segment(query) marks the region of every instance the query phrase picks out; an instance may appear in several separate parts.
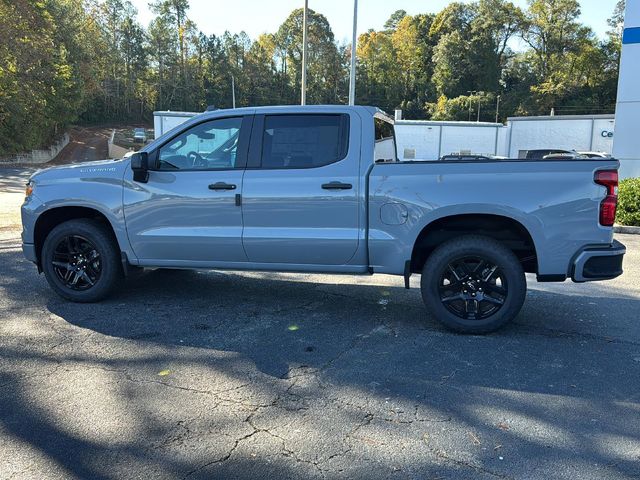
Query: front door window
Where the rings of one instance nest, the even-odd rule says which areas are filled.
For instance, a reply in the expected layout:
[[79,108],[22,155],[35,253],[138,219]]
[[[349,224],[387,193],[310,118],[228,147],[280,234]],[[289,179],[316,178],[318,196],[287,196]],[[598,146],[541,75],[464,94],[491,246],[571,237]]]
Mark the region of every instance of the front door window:
[[182,133],[160,148],[158,156],[158,164],[159,170],[205,170],[234,169],[236,162],[237,150],[242,122],[241,117],[214,120],[201,123]]

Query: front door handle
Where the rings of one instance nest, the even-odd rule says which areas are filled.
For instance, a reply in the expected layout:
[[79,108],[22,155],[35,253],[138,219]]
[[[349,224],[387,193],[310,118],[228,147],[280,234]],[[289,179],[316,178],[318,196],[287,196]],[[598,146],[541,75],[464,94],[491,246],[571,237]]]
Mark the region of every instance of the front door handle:
[[339,182],[340,181],[334,181],[324,184],[322,184],[322,188],[328,190],[347,190],[352,189],[352,184]]
[[207,187],[211,190],[217,190],[215,191],[222,190],[233,190],[237,189],[235,184],[230,184],[223,182],[218,182],[214,184],[211,184]]

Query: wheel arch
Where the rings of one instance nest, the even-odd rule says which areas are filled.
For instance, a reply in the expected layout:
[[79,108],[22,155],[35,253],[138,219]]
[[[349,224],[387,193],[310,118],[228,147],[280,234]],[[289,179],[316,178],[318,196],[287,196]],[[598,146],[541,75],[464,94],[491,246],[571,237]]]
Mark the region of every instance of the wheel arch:
[[525,272],[538,273],[538,265],[536,247],[533,237],[528,229],[520,222],[512,217],[496,214],[485,214],[465,213],[446,216],[434,220],[423,227],[417,237],[412,250],[410,265],[411,272],[419,273],[431,252],[439,245],[446,241],[459,236],[472,234],[485,236],[499,241],[516,254],[523,266]]
[[46,210],[39,215],[35,223],[34,230],[34,242],[38,268],[41,269],[41,256],[43,247],[45,240],[51,231],[58,225],[69,220],[82,219],[91,219],[97,221],[105,226],[111,234],[114,241],[120,251],[122,250],[117,237],[114,226],[105,214],[94,208],[82,206],[60,206]]

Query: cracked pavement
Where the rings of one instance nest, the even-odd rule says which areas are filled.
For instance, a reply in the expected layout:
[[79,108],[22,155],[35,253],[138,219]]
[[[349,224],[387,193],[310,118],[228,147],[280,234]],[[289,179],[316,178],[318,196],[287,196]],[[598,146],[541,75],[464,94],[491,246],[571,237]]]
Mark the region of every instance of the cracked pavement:
[[622,278],[595,284],[536,284],[531,278],[525,306],[514,324],[491,336],[461,336],[442,329],[423,309],[415,275],[410,292],[403,289],[402,278],[230,272],[149,271],[129,278],[109,300],[93,305],[70,304],[57,297],[20,252],[18,207],[24,170],[16,170],[0,178],[0,479],[113,479],[298,478],[613,479],[640,478],[640,236],[618,235],[628,249]]

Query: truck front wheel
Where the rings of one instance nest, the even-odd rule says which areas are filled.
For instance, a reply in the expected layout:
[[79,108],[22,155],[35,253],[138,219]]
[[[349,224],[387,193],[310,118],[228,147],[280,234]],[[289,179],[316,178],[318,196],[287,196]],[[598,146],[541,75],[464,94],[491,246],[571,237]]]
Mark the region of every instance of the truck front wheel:
[[450,329],[462,333],[482,334],[492,332],[514,319],[522,307],[526,293],[526,279],[522,266],[514,253],[496,240],[488,237],[469,235],[456,238],[444,243],[431,253],[424,265],[421,280],[421,292],[426,307],[440,322]]
[[108,295],[122,275],[122,269],[115,241],[110,231],[102,223],[89,219],[77,219],[58,224],[47,236],[43,244],[41,263],[46,279],[55,292],[64,298],[76,302],[93,302],[101,300]]

